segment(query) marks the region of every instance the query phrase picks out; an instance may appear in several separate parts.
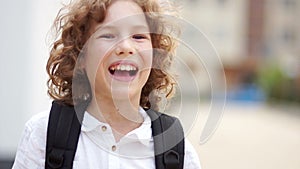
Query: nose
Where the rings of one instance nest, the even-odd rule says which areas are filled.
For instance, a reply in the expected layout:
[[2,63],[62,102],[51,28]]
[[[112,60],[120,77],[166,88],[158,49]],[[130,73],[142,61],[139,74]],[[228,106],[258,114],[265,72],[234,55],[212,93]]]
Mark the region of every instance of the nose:
[[134,45],[129,38],[127,38],[118,43],[115,49],[115,53],[119,56],[127,56],[135,54],[136,50],[134,46]]

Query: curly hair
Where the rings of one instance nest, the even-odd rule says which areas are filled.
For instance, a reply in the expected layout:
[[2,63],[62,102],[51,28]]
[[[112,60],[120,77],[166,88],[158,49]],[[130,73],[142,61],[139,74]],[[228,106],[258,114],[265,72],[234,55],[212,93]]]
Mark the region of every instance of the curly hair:
[[[59,12],[55,20],[53,27],[57,37],[52,46],[46,69],[49,76],[48,84],[48,93],[54,100],[58,100],[66,104],[71,105],[75,105],[74,99],[75,97],[72,91],[72,84],[74,77],[74,70],[80,53],[89,37],[89,31],[92,25],[92,22],[100,23],[104,20],[107,8],[114,0],[76,0],[63,7]],[[167,98],[171,98],[175,92],[175,82],[169,70],[175,54],[176,43],[174,38],[170,36],[171,32],[169,31],[180,30],[174,24],[170,23],[159,14],[163,11],[162,7],[157,0],[134,0],[143,10],[150,29],[152,45],[155,50],[153,52],[153,65],[148,79],[145,85],[143,86],[140,101],[140,106],[147,108],[158,109],[159,95],[157,94],[152,95],[152,99],[148,96],[155,90],[160,90]],[[77,79],[88,79],[85,73],[81,72],[82,76]],[[86,92],[90,93],[90,87],[87,89],[83,89],[82,93]]]

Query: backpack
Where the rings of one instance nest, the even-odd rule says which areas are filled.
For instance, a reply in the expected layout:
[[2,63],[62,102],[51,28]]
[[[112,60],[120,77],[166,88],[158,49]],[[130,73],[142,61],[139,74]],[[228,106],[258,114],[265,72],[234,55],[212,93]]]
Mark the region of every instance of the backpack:
[[[81,130],[81,123],[85,109],[78,110],[72,106],[65,105],[58,101],[53,101],[48,122],[47,135],[46,148],[45,169],[71,169],[76,151],[78,141]],[[178,119],[155,111],[151,109],[146,110],[151,120],[151,125],[154,143],[155,161],[156,169],[183,169],[184,155],[184,134],[183,129]]]

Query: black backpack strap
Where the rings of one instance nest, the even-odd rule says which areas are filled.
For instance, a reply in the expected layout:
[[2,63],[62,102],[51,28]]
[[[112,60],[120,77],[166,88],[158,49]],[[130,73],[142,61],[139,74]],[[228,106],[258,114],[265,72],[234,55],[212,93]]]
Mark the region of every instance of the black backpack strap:
[[184,134],[183,129],[178,119],[149,109],[147,112],[151,119],[152,135],[153,135],[154,143],[155,159],[156,169],[183,169],[184,163]]
[[[73,162],[76,151],[81,128],[83,113],[84,108],[80,109],[79,118],[76,114],[74,107],[65,105],[59,102],[53,101],[48,123],[47,137],[46,150],[45,169],[72,169]],[[152,134],[154,139],[155,163],[157,169],[183,169],[184,161],[184,135],[182,127],[178,119],[149,109],[147,112],[151,119]]]
[[53,101],[50,113],[48,124],[47,135],[46,150],[45,169],[71,169],[72,167],[77,147],[77,145],[81,129],[81,120],[83,119],[78,119],[74,107],[65,105],[57,101]]

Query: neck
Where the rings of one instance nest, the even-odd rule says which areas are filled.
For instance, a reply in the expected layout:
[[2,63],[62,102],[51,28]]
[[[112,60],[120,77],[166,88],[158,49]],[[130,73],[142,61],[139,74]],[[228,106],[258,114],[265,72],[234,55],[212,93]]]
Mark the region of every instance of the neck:
[[138,122],[136,120],[137,116],[140,116],[139,109],[139,103],[135,101],[135,102],[128,100],[120,100],[100,99],[93,99],[87,109],[87,111],[98,119],[99,121],[106,122],[112,121],[127,120],[134,122]]
[[125,135],[131,131],[137,128],[141,125],[144,120],[140,113],[139,112],[139,97],[133,97],[137,99],[123,100],[118,100],[114,99],[114,100],[106,98],[96,97],[95,99],[93,98],[90,104],[87,109],[88,112],[93,116],[100,121],[107,123],[111,126],[116,143],[117,142]]

